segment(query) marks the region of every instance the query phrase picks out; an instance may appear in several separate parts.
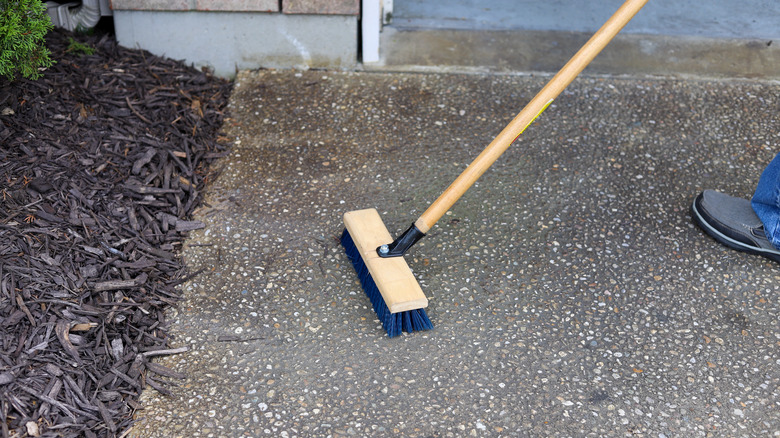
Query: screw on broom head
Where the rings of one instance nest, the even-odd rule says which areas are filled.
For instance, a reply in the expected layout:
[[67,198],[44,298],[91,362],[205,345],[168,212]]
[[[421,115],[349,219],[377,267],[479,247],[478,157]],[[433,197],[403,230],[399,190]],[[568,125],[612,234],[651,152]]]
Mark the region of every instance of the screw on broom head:
[[383,326],[390,337],[398,336],[403,331],[409,332],[432,329],[433,325],[424,310],[428,301],[403,258],[382,259],[377,255],[376,248],[383,243],[392,240],[375,208],[345,213],[344,218],[346,229],[342,235],[341,242],[360,279],[362,286]]

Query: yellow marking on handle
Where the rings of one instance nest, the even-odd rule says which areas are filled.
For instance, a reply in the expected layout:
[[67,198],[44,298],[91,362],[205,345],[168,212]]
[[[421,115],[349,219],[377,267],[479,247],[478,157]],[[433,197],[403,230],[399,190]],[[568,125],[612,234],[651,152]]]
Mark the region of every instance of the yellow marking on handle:
[[544,106],[531,120],[518,134],[513,141],[518,139],[517,138],[539,117],[550,105],[551,105],[554,100],[555,99],[550,99]]

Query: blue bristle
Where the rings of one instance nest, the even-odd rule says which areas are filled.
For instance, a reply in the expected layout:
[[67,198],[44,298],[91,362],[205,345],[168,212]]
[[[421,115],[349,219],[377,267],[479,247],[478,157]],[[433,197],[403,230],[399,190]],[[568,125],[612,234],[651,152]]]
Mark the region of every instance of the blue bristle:
[[379,319],[390,337],[400,335],[402,331],[410,332],[433,329],[433,325],[423,308],[400,312],[394,314],[390,312],[370,273],[348,231],[345,229],[341,238],[341,243],[348,257],[352,263],[359,278],[364,291],[370,300]]

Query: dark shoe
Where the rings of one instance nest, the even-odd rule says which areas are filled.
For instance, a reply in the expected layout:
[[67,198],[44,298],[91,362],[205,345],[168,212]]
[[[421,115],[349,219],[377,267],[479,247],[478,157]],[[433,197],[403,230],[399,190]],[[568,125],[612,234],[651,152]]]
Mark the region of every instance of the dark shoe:
[[754,211],[749,200],[730,196],[711,190],[704,190],[694,201],[691,208],[694,222],[718,242],[731,248],[748,253],[761,255],[780,263],[780,251],[771,244],[765,234],[763,224]]

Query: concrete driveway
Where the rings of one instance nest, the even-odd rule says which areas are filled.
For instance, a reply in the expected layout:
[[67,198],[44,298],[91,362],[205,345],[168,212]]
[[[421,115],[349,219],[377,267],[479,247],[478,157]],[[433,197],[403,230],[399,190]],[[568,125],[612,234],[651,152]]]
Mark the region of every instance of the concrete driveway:
[[599,77],[579,77],[406,258],[430,301],[428,313],[436,328],[388,339],[337,240],[343,228],[342,213],[376,206],[392,234],[404,230],[548,80],[539,76],[262,71],[239,73],[225,133],[236,144],[198,217],[207,227],[192,233],[183,254],[192,271],[206,269],[183,286],[186,299],[171,316],[174,347],[189,346],[189,352],[165,358],[163,363],[188,376],[168,397],[148,390],[133,434],[138,437],[331,437],[780,436],[780,272],[776,263],[721,247],[692,224],[688,208],[697,193],[707,187],[750,198],[762,169],[780,149],[780,87],[776,83]]

